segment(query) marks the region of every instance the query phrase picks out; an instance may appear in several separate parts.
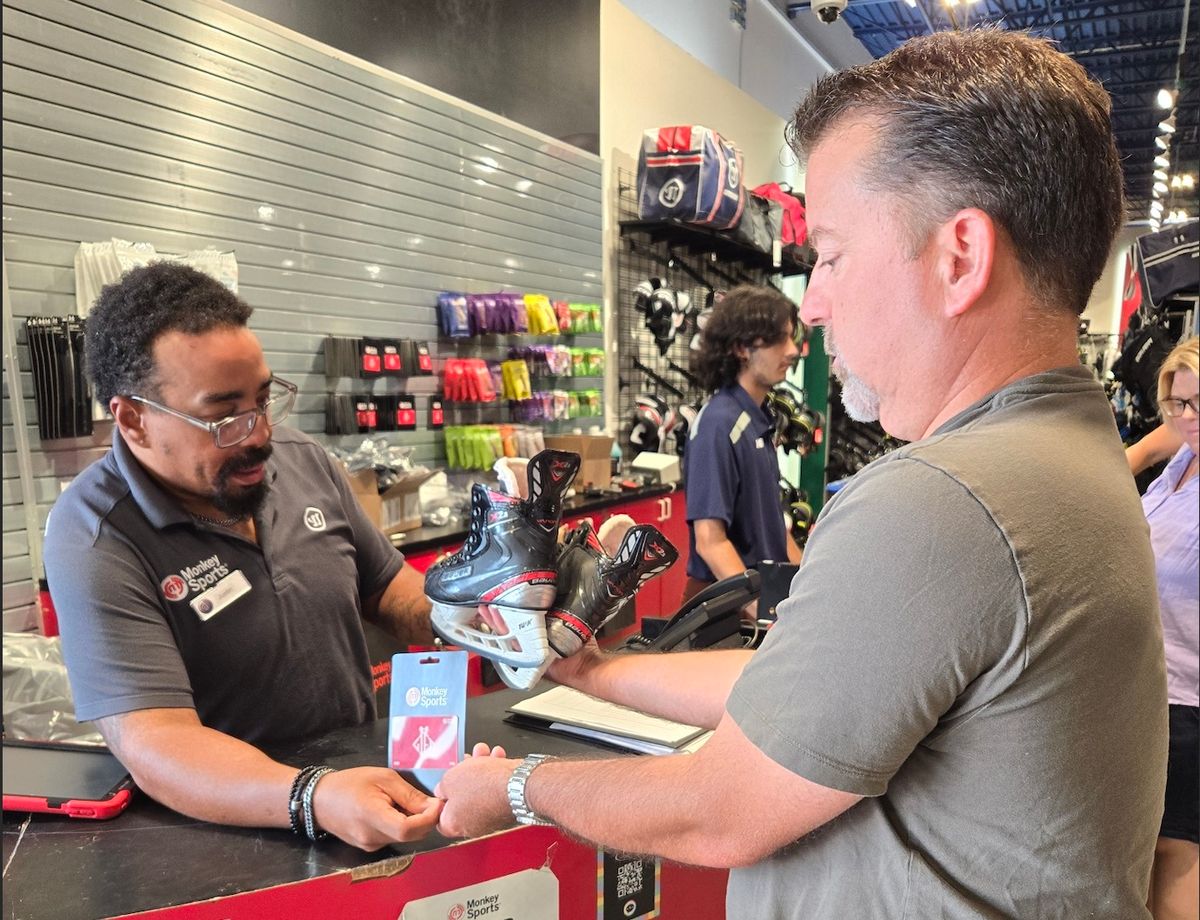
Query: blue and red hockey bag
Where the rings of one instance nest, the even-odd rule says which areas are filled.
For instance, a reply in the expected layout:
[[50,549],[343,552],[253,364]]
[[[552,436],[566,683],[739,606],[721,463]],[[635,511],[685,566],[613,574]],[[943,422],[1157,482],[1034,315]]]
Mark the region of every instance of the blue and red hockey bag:
[[745,206],[746,191],[742,181],[743,166],[741,151],[716,132],[702,126],[684,125],[645,130],[639,155],[638,176],[638,213],[641,220],[678,219],[707,226],[713,229],[728,229],[738,224]]

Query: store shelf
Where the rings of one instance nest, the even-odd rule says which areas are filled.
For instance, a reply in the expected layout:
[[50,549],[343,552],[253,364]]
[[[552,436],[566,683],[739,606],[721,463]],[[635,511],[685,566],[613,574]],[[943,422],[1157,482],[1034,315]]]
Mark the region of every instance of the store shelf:
[[450,337],[440,336],[437,340],[440,345],[451,345],[459,348],[476,347],[509,347],[517,345],[544,344],[572,344],[576,342],[590,342],[603,343],[603,332],[566,332],[557,334],[537,335],[526,333],[487,333],[479,335],[459,337]]
[[[619,222],[621,236],[638,234],[646,237],[649,242],[681,247],[690,255],[712,255],[722,262],[738,264],[750,269],[787,276],[808,273],[812,268],[812,259],[796,258],[787,252],[783,253],[780,264],[776,265],[771,256],[736,239],[727,232],[708,229],[701,226],[674,220],[652,221],[630,219]],[[811,256],[811,249],[801,250]]]

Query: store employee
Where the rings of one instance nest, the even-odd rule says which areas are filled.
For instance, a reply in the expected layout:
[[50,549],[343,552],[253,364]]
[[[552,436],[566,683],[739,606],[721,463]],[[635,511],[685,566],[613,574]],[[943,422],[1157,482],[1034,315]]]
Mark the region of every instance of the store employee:
[[800,562],[800,552],[785,524],[780,497],[780,473],[774,440],[774,423],[763,406],[771,389],[784,380],[800,354],[794,341],[798,321],[797,306],[772,286],[742,286],[732,290],[716,303],[703,329],[696,367],[703,385],[712,395],[693,424],[685,455],[685,483],[690,549],[683,602],[712,582],[739,574],[765,560]]
[[187,266],[161,262],[131,271],[118,283],[104,288],[87,320],[86,356],[95,394],[115,418],[112,450],[78,476],[52,508],[45,541],[45,567],[61,626],[63,649],[79,720],[93,722],[142,790],[177,811],[216,823],[289,828],[314,837],[325,831],[366,850],[424,835],[437,821],[440,803],[407,785],[389,768],[298,771],[269,758],[253,745],[310,735],[374,719],[374,696],[361,618],[372,618],[403,643],[432,641],[422,579],[362,512],[344,477],[317,443],[294,429],[275,427],[289,414],[297,389],[272,375],[256,336],[246,327],[252,308],[214,279]]

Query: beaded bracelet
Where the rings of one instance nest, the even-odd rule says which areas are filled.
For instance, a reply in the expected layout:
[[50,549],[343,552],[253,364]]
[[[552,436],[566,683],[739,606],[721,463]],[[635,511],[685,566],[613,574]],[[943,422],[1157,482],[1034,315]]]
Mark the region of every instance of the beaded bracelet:
[[315,769],[308,781],[302,794],[305,832],[310,840],[315,841],[326,838],[328,833],[319,829],[314,816],[312,801],[318,781],[327,774],[334,772],[334,768],[322,766]]
[[305,821],[303,813],[303,801],[302,792],[314,773],[322,767],[318,765],[311,765],[303,768],[297,773],[290,790],[288,807],[291,829],[297,836],[305,836]]

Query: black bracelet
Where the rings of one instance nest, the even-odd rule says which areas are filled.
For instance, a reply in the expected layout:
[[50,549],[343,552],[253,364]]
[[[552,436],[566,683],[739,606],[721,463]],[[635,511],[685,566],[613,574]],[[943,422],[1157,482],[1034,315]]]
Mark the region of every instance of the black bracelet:
[[297,774],[290,789],[288,808],[292,832],[299,836],[305,836],[305,816],[303,812],[303,791],[308,781],[321,766],[315,765],[303,767]]
[[313,799],[317,783],[326,775],[336,771],[332,768],[327,766],[321,766],[314,769],[301,794],[304,817],[304,825],[306,834],[311,841],[318,841],[328,836],[327,832],[320,829],[316,821],[313,806]]

